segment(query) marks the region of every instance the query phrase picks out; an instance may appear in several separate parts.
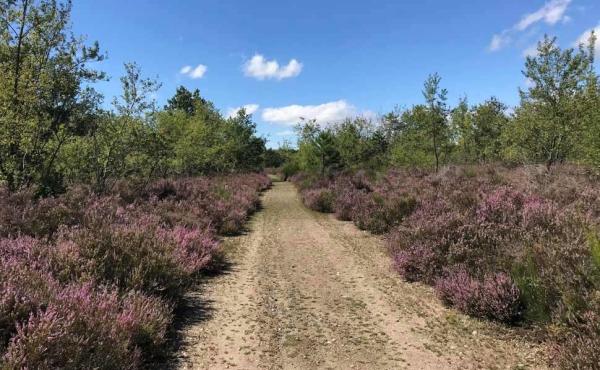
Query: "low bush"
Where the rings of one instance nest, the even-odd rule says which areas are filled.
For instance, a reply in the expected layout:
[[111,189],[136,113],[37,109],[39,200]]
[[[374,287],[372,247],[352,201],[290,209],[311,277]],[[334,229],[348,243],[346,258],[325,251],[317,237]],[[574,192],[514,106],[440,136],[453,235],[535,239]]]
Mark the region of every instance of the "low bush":
[[334,203],[334,194],[330,189],[326,188],[321,188],[317,189],[311,189],[303,192],[302,195],[303,201],[306,206],[311,209],[320,212],[329,213],[333,213]]
[[164,341],[167,326],[170,322],[170,308],[160,301],[132,293],[122,298],[114,291],[96,290],[89,284],[68,286],[55,296],[45,309],[33,312],[27,321],[18,325],[16,334],[11,340],[4,358],[6,368],[92,368],[101,369],[134,368],[141,366],[142,356],[156,355]]
[[138,368],[162,353],[167,329],[171,322],[171,312],[184,291],[199,273],[209,267],[220,251],[217,234],[238,233],[250,214],[259,208],[259,193],[270,186],[270,180],[265,175],[250,174],[209,178],[167,179],[144,185],[121,181],[107,194],[95,194],[85,187],[77,187],[56,198],[36,198],[34,190],[11,193],[0,188],[0,220],[0,358],[0,368],[95,368],[99,369]]
[[473,316],[491,319],[503,322],[511,323],[518,319],[521,313],[520,291],[508,274],[502,273],[493,273],[488,275],[481,281],[475,280],[464,269],[460,269],[448,272],[436,281],[435,288],[438,295],[443,302]]
[[595,311],[586,311],[577,322],[573,323],[570,327],[560,331],[556,339],[559,345],[555,347],[554,357],[561,369],[596,369],[600,367],[600,315],[596,309]]
[[544,168],[533,166],[506,168],[499,166],[451,166],[436,173],[414,170],[394,170],[369,178],[362,174],[341,174],[333,178],[320,179],[304,175],[296,175],[298,189],[304,194],[320,188],[334,189],[333,209],[339,219],[353,221],[359,228],[385,235],[394,267],[405,280],[432,283],[443,302],[471,315],[509,323],[521,321],[564,327],[569,339],[561,342],[560,357],[564,367],[592,368],[599,363],[593,355],[584,360],[584,344],[595,349],[599,335],[592,320],[600,315],[599,305],[592,305],[600,291],[600,243],[597,236],[600,229],[599,187],[596,179],[583,167],[565,165],[554,167],[550,173]]

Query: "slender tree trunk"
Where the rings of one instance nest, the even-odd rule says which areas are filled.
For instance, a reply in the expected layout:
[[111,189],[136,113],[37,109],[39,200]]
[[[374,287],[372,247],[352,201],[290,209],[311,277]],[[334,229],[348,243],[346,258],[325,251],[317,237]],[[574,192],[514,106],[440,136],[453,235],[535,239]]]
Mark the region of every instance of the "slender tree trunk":
[[21,57],[25,27],[27,13],[29,4],[29,0],[23,0],[23,10],[21,18],[21,23],[17,43],[17,47],[15,59],[15,73],[13,87],[13,103],[16,105],[18,102],[18,92],[20,76],[21,62]]
[[439,169],[439,156],[437,142],[437,136],[434,129],[433,138],[433,142],[435,161],[436,174],[437,173]]
[[[14,116],[12,119],[9,148],[9,155],[14,162],[19,156],[19,148],[17,141],[18,122],[20,119],[20,114],[19,99],[18,97],[21,68],[21,63],[23,43],[25,32],[26,19],[29,5],[29,0],[23,0],[23,9],[21,17],[21,22],[17,39],[17,44],[14,65],[13,95],[12,100]],[[14,169],[7,178],[9,189],[14,190],[19,186],[19,181],[17,175],[16,177]],[[22,167],[26,167],[24,163]]]

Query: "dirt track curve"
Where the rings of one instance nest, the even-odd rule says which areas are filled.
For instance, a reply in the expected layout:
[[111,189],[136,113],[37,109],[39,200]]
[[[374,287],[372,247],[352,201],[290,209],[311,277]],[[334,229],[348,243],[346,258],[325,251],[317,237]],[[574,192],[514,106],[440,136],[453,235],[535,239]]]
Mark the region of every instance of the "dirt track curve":
[[279,182],[263,196],[263,209],[253,217],[246,234],[225,240],[225,249],[230,266],[228,270],[208,280],[199,290],[188,297],[192,313],[181,330],[182,345],[175,365],[182,369],[417,369],[497,369],[543,368],[541,349],[505,327],[469,318],[441,306],[429,287],[403,282],[390,268],[390,260],[380,239],[358,230],[350,223],[338,221],[329,215],[318,214],[304,208],[292,184]]

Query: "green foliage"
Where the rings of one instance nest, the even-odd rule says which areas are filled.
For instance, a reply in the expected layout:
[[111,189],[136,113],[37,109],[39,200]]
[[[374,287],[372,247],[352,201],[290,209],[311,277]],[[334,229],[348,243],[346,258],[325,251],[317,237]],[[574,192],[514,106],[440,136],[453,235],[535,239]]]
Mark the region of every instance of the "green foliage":
[[496,161],[500,159],[502,147],[502,143],[501,139],[502,133],[509,121],[505,113],[507,106],[493,97],[472,109],[472,127],[469,132],[470,134],[470,140],[473,144],[473,151],[474,157],[477,161],[482,162]]
[[460,154],[457,158],[460,162],[465,163],[472,162],[475,157],[475,153],[474,132],[473,115],[468,103],[467,97],[461,98],[457,107],[452,110],[451,115],[451,119],[454,130],[458,136],[457,145],[457,150]]
[[177,175],[193,175],[201,173],[216,173],[240,171],[256,171],[262,167],[265,148],[265,140],[256,136],[256,126],[251,117],[242,110],[233,118],[225,119],[209,104],[196,99],[194,113],[190,114],[183,110],[168,111],[159,113],[157,117],[157,128],[160,135],[166,142],[168,154],[167,162],[169,171]]
[[401,113],[397,113],[386,116],[387,125],[391,131],[390,159],[393,165],[404,165],[434,167],[437,171],[442,163],[447,161],[455,145],[454,130],[448,119],[450,113],[446,103],[447,90],[440,88],[441,79],[437,73],[429,76],[424,85],[423,94],[427,104],[415,106]]
[[256,136],[256,126],[249,115],[242,111],[235,117],[225,120],[212,103],[201,97],[198,90],[191,92],[180,86],[162,112],[158,112],[153,96],[161,86],[157,80],[143,77],[141,69],[136,63],[125,63],[125,74],[120,79],[122,90],[120,96],[114,99],[112,113],[99,108],[103,98],[90,87],[92,83],[105,78],[105,74],[89,68],[90,63],[104,60],[97,43],[88,48],[70,32],[71,1],[54,0],[1,1],[0,23],[7,26],[0,31],[0,110],[0,184],[6,184],[10,190],[36,185],[42,194],[57,193],[69,185],[81,182],[91,184],[99,192],[107,191],[118,179],[128,178],[142,184],[157,176],[200,174],[258,170],[263,167],[264,140]]
[[572,159],[575,149],[580,141],[584,127],[580,118],[585,112],[581,104],[589,79],[591,55],[582,46],[577,52],[573,49],[561,50],[556,44],[556,39],[547,37],[538,44],[538,54],[527,58],[523,74],[530,81],[531,87],[525,91],[521,91],[521,104],[516,110],[515,119],[510,128],[511,143],[519,148],[511,153],[519,152],[518,156],[527,160],[544,163],[549,167],[558,162]]
[[429,76],[424,85],[423,94],[426,101],[426,109],[425,120],[419,123],[431,141],[431,147],[435,160],[435,168],[437,172],[440,165],[440,155],[450,147],[451,131],[447,120],[448,110],[446,103],[447,97],[447,90],[440,88],[441,78],[437,73]]
[[533,258],[530,255],[524,262],[516,265],[513,269],[512,276],[521,293],[521,298],[525,304],[526,309],[524,313],[524,318],[529,321],[534,322],[548,322],[550,319],[550,312],[549,301],[545,287],[543,282],[539,276],[538,269]]
[[596,281],[594,282],[600,290],[600,240],[597,234],[591,232],[588,236],[588,243],[590,250],[591,259],[593,272],[594,272]]
[[100,96],[87,84],[104,78],[104,74],[89,68],[89,63],[103,60],[97,43],[87,48],[81,40],[70,33],[68,26],[72,3],[47,0],[2,2],[3,10],[0,14],[0,23],[8,25],[0,33],[0,132],[0,180],[13,190],[38,183],[42,192],[54,192],[61,189],[60,174],[55,172],[54,164],[59,151],[72,135],[87,131],[96,114]]
[[297,159],[298,163],[301,168],[310,172],[317,172],[323,175],[341,167],[341,159],[339,151],[336,145],[336,136],[333,128],[322,128],[314,121],[308,121],[303,125],[299,125],[297,128],[299,138]]
[[384,134],[382,130],[374,125],[369,119],[359,117],[355,119],[347,119],[343,122],[333,127],[333,131],[335,138],[335,145],[340,157],[341,165],[345,168],[353,169],[360,168],[370,168],[375,169],[381,167],[386,161],[387,148],[388,144]]
[[188,90],[183,86],[179,86],[176,91],[175,95],[170,99],[169,98],[168,103],[164,108],[164,110],[169,111],[175,111],[179,110],[184,112],[189,115],[193,115],[196,111],[196,104],[204,104],[208,103],[200,96],[200,91],[197,89],[192,92]]
[[431,167],[435,166],[435,158],[433,154],[433,148],[424,127],[428,118],[427,109],[424,105],[417,105],[401,114],[400,120],[402,124],[398,129],[393,132],[390,157],[393,164],[405,166],[416,166]]

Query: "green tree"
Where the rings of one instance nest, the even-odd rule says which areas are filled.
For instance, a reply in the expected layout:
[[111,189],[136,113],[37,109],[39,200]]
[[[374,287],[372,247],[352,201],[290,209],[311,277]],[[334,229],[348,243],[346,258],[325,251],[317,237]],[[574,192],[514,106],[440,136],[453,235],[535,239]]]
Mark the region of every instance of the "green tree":
[[82,39],[74,36],[69,30],[71,7],[71,1],[43,0],[0,0],[0,23],[2,27],[0,35],[0,179],[12,190],[37,183],[43,192],[54,192],[61,188],[60,174],[55,171],[55,161],[62,147],[73,135],[87,132],[98,111],[97,107],[102,98],[88,85],[106,76],[102,73],[89,68],[89,63],[103,60],[97,42],[90,47],[85,46]]
[[402,113],[399,119],[399,123],[393,133],[391,138],[390,153],[390,159],[394,165],[415,166],[426,166],[430,167],[435,165],[435,158],[430,144],[431,142],[429,134],[426,129],[429,116],[427,107],[423,105],[416,105]]
[[300,168],[313,172],[317,172],[324,176],[334,170],[340,168],[341,164],[341,160],[340,155],[336,146],[336,140],[334,132],[329,128],[322,128],[313,120],[299,124],[297,128],[299,138],[298,145],[298,157]]
[[[235,116],[225,120],[210,101],[200,98],[193,98],[194,110],[172,108],[158,114],[158,131],[168,150],[167,166],[173,174],[191,176],[201,174],[259,170],[263,164],[265,148],[265,140],[256,135],[256,125],[248,114],[242,109]],[[173,102],[178,101],[177,96],[183,96],[180,88],[174,98],[169,101]]]
[[232,170],[237,171],[255,171],[260,169],[263,164],[265,150],[265,139],[256,136],[256,123],[253,122],[252,115],[246,113],[245,109],[243,108],[238,111],[237,115],[227,120],[228,152],[231,156],[233,165]]
[[521,104],[516,110],[515,121],[511,128],[511,140],[518,148],[512,151],[525,160],[539,161],[545,163],[548,168],[557,162],[561,162],[570,158],[582,136],[585,111],[579,102],[583,99],[587,84],[591,58],[588,51],[582,47],[577,50],[570,48],[562,50],[556,45],[556,39],[546,36],[538,45],[538,55],[527,57],[523,73],[531,85],[526,91],[520,90]]
[[387,120],[393,121],[390,157],[395,164],[406,165],[419,165],[432,166],[438,171],[441,163],[446,160],[453,147],[453,131],[449,121],[450,112],[446,104],[447,96],[447,91],[440,87],[441,78],[436,73],[429,76],[424,84],[423,95],[427,104],[417,105],[403,112],[398,118],[397,114],[387,116]]
[[146,118],[150,114],[156,112],[156,105],[152,95],[160,89],[161,85],[156,79],[146,78],[142,78],[141,73],[141,69],[137,63],[124,63],[125,75],[120,78],[122,92],[120,97],[113,100],[113,105],[118,113],[122,116],[135,119]]
[[600,168],[600,82],[594,67],[596,49],[595,48],[597,38],[596,34],[592,31],[588,44],[588,52],[589,62],[587,83],[587,87],[583,99],[580,100],[584,114],[583,118],[584,120],[585,133],[581,142],[581,158],[583,162],[593,165],[598,169]]
[[175,95],[167,101],[167,105],[163,108],[167,111],[171,111],[180,110],[184,112],[189,115],[193,115],[196,111],[196,107],[198,104],[202,105],[207,103],[200,95],[200,91],[196,89],[192,92],[183,86],[179,86],[176,91]]
[[502,148],[502,133],[509,121],[506,111],[507,107],[501,102],[494,97],[481,104],[473,108],[472,119],[472,123],[471,140],[473,144],[473,150],[476,158],[479,162],[494,161],[500,159]]
[[166,153],[166,147],[154,126],[152,115],[155,105],[151,95],[161,86],[153,79],[142,78],[141,68],[134,63],[125,64],[125,75],[120,79],[122,90],[120,99],[114,98],[115,113],[106,112],[98,118],[94,129],[88,135],[71,138],[62,149],[58,167],[70,183],[84,182],[92,184],[97,192],[103,192],[109,189],[118,179],[127,178],[146,183],[161,169]]
[[387,158],[388,141],[384,128],[377,125],[370,119],[365,117],[357,117],[353,118],[348,118],[337,124],[330,125],[330,132],[335,138],[335,147],[340,159],[339,166],[350,170],[368,167],[374,169],[381,167]]
[[460,155],[462,162],[466,163],[472,161],[474,156],[473,152],[474,150],[474,145],[473,141],[474,137],[473,116],[472,112],[469,106],[467,98],[465,96],[459,100],[458,106],[451,111],[451,121],[457,136],[457,146],[460,151]]
[[436,173],[439,169],[441,156],[449,147],[449,142],[451,131],[448,122],[448,109],[446,104],[447,96],[447,90],[440,87],[441,77],[436,73],[427,78],[422,92],[426,101],[427,111],[427,116],[424,122],[426,131],[431,141],[431,147],[435,160],[435,165]]

